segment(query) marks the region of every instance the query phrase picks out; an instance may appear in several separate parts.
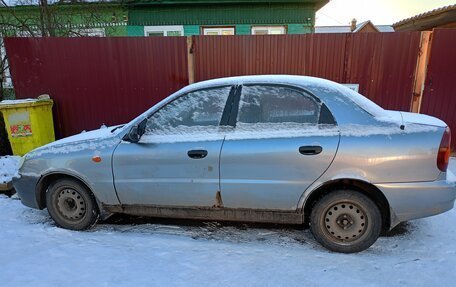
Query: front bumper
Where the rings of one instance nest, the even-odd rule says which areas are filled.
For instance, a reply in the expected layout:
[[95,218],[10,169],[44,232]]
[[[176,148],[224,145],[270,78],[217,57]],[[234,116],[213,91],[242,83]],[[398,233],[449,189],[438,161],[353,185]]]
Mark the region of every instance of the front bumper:
[[36,190],[37,184],[40,178],[39,176],[25,176],[23,175],[19,178],[13,178],[13,185],[22,203],[26,206],[37,209],[40,209],[38,201],[39,199],[37,196]]
[[456,198],[456,182],[449,182],[445,180],[437,180],[439,181],[427,182],[399,183],[395,183],[375,184],[384,194],[390,204],[391,212],[391,228],[401,222],[430,216],[442,213],[452,209]]

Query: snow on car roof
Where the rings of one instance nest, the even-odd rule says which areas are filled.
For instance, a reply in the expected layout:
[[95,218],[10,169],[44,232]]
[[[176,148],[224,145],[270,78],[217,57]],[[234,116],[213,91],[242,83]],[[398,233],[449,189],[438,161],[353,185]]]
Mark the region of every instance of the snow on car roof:
[[237,85],[253,83],[289,84],[290,85],[302,87],[314,93],[321,98],[327,97],[335,93],[354,103],[370,114],[376,117],[381,117],[385,116],[384,109],[360,94],[340,84],[326,79],[307,76],[289,75],[253,75],[249,76],[242,76],[221,78],[208,80],[189,85],[178,92],[186,92],[192,90],[206,88],[214,86],[227,85]]

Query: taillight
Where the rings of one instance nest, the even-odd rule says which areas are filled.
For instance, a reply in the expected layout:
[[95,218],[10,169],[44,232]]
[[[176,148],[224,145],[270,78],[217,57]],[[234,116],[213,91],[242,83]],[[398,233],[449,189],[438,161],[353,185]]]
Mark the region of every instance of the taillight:
[[451,139],[451,132],[449,128],[450,127],[447,127],[443,135],[440,145],[437,158],[437,166],[442,172],[446,172],[449,162],[450,155],[451,151],[450,149]]

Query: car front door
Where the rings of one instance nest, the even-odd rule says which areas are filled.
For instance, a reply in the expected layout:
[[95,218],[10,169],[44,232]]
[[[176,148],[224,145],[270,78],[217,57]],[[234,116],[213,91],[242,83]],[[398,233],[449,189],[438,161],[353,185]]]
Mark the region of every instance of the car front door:
[[304,91],[293,87],[262,84],[255,85],[244,85],[236,97],[233,111],[230,116],[236,118],[235,126],[226,135],[222,150],[220,163],[221,191],[224,207],[231,208],[244,208],[286,210],[295,210],[302,194],[329,166],[335,155],[339,141],[339,132],[336,124],[328,108],[315,97]]
[[224,133],[220,127],[220,122],[232,87],[218,87],[187,93],[164,106],[147,119],[146,131],[138,143],[122,141],[115,151],[113,157],[113,168],[115,187],[121,204],[138,205],[179,206],[198,206],[205,207],[212,206],[215,202],[216,194],[219,189],[219,157],[224,137]]

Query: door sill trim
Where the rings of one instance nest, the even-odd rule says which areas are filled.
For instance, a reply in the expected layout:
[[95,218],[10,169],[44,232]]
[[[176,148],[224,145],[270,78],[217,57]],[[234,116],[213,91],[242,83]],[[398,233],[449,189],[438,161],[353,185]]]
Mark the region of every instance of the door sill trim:
[[106,210],[113,213],[120,213],[139,216],[144,216],[164,218],[189,219],[200,220],[230,221],[241,222],[269,223],[284,224],[303,224],[304,220],[303,214],[301,210],[295,211],[272,210],[260,209],[213,207],[192,207],[170,206],[146,205],[102,205]]

